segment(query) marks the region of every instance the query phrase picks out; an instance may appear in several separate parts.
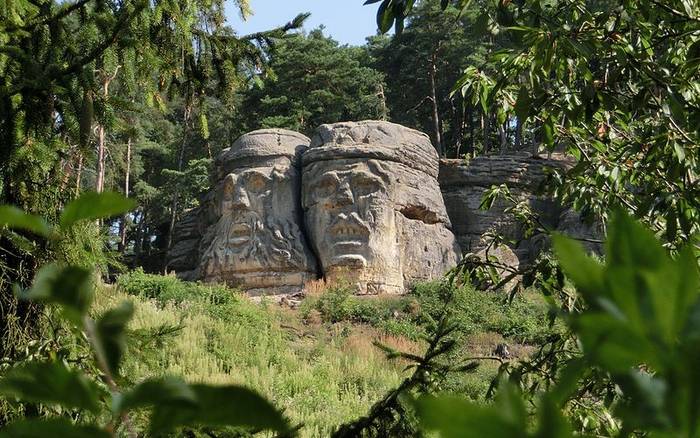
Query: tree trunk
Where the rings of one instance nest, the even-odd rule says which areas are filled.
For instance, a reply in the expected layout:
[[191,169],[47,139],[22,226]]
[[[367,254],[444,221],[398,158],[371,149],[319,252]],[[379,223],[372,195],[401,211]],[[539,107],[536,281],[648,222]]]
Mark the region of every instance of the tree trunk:
[[498,129],[500,144],[500,154],[503,155],[506,153],[507,149],[507,121],[500,125],[499,125]]
[[145,226],[147,215],[147,205],[143,205],[139,220],[134,247],[134,263],[136,266],[140,265],[140,260],[143,249],[143,245],[145,237]]
[[[97,163],[96,188],[96,192],[100,193],[104,191],[106,150],[105,139],[105,127],[102,123],[98,125]],[[110,76],[103,72],[102,94],[104,103],[106,104],[109,94],[109,86],[112,80],[114,80],[119,70],[120,66],[116,66],[114,73]]]
[[519,151],[521,150],[522,146],[522,137],[523,123],[520,117],[517,117],[516,127],[515,134],[515,149]]
[[431,59],[429,67],[429,73],[430,87],[432,106],[432,115],[436,148],[440,157],[444,156],[441,131],[440,128],[440,122],[438,106],[438,100],[436,92],[437,54],[435,51],[431,56]]
[[[191,104],[187,104],[185,107],[184,114],[183,136],[179,153],[178,166],[178,171],[182,171],[184,164],[184,157],[189,131],[189,122],[191,110]],[[170,249],[172,245],[173,233],[176,220],[179,201],[179,189],[176,184],[174,191],[171,207],[171,213],[167,239],[167,245],[166,250]]]
[[[130,136],[127,141],[126,161],[125,182],[124,187],[124,191],[125,197],[129,198],[130,176],[131,153],[132,140]],[[120,235],[119,252],[124,253],[126,248],[126,240],[127,234],[126,230],[127,214],[124,214],[120,223]]]
[[380,107],[380,120],[387,120],[388,118],[388,111],[386,102],[386,98],[383,86],[381,83],[378,85],[378,89],[377,96],[379,97],[381,106]]
[[75,196],[77,197],[80,193],[81,184],[81,180],[83,165],[83,155],[81,151],[78,151],[78,162],[76,174]]
[[460,154],[461,150],[461,146],[463,134],[463,126],[464,116],[463,105],[464,104],[460,103],[460,109],[456,110],[454,107],[454,101],[452,105],[453,113],[453,119],[455,127],[453,141],[452,141],[455,153],[455,157],[458,158]]
[[70,181],[73,173],[74,167],[71,158],[75,158],[72,156],[67,159],[62,161],[61,168],[63,172],[63,175],[61,179],[60,188],[60,193],[64,192]]
[[490,126],[491,124],[490,115],[486,114],[481,114],[481,124],[483,139],[483,150],[485,156],[490,152]]
[[533,132],[531,146],[531,152],[533,156],[537,156],[538,155],[539,147],[539,142],[541,137],[541,133],[542,125],[538,123],[534,123],[536,124],[533,127]]
[[96,180],[96,192],[101,193],[104,188],[105,164],[105,143],[104,145],[105,131],[104,127],[101,123],[98,127],[97,159]]
[[474,126],[474,122],[473,111],[470,105],[467,111],[467,115],[469,126],[470,146],[470,150],[467,152],[473,157],[471,158],[475,157],[475,149]]

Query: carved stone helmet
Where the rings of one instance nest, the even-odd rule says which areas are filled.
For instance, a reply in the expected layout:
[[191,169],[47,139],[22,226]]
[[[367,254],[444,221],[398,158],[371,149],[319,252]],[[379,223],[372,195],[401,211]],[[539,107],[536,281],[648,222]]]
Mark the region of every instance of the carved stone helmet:
[[307,280],[316,277],[316,264],[300,228],[302,221],[299,196],[300,174],[298,166],[301,153],[308,147],[309,139],[301,134],[291,131],[279,129],[266,129],[251,132],[242,136],[229,148],[223,150],[216,160],[215,177],[217,181],[216,198],[214,211],[216,224],[210,227],[202,243],[203,248],[199,274],[205,281],[224,281],[231,285],[240,287],[252,295],[283,294],[299,291]]
[[437,180],[439,167],[438,156],[427,135],[400,125],[381,121],[363,121],[323,125],[318,128],[307,151],[302,155],[302,205],[310,239],[326,277],[344,277],[353,281],[361,294],[400,293],[414,281],[437,277],[456,264],[459,253]]

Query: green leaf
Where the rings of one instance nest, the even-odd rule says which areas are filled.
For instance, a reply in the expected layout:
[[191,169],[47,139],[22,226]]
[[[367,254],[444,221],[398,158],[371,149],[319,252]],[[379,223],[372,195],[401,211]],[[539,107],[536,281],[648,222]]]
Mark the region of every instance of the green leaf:
[[33,419],[17,421],[5,426],[0,431],[0,438],[44,438],[49,437],[72,438],[110,438],[112,435],[94,425],[77,425],[64,418],[57,418],[53,419]]
[[625,321],[624,317],[619,310],[611,313],[621,316],[616,317],[600,312],[586,312],[572,321],[572,327],[579,337],[585,354],[589,361],[601,366],[611,373],[623,373],[645,361],[650,366],[657,364],[654,347],[649,343],[647,339]]
[[555,403],[563,403],[567,401],[571,395],[573,393],[578,389],[578,385],[581,378],[590,367],[588,363],[582,358],[577,358],[569,361],[561,371],[558,376],[557,383],[550,393],[550,396]]
[[92,272],[84,268],[74,266],[60,267],[55,264],[48,264],[40,269],[36,275],[31,288],[20,293],[18,298],[62,306],[66,316],[78,325],[82,325],[82,316],[86,314],[92,302],[94,294],[94,288]]
[[79,138],[81,146],[85,146],[88,144],[93,125],[94,117],[94,105],[92,92],[86,87],[83,94],[83,99],[82,110],[80,116],[80,121]]
[[522,86],[519,91],[515,106],[515,113],[521,123],[524,123],[528,116],[532,103],[529,93],[526,87]]
[[113,374],[118,375],[119,364],[126,347],[125,329],[133,314],[134,310],[133,304],[127,301],[122,303],[119,307],[110,310],[104,313],[99,319],[96,324],[97,344],[97,348],[101,349],[101,354],[105,357],[110,370]]
[[679,332],[683,326],[687,320],[688,321],[692,306],[698,304],[700,299],[700,272],[696,258],[692,247],[688,245],[680,249],[676,265],[678,271],[677,276],[681,281],[678,282],[679,289],[677,293],[678,298],[676,304],[674,319]]
[[381,33],[385,33],[390,30],[394,22],[395,18],[393,14],[392,2],[391,0],[385,0],[379,7],[377,12],[377,16],[376,20],[378,28]]
[[459,10],[459,15],[457,16],[461,17],[470,5],[472,1],[473,0],[459,0],[458,8]]
[[199,121],[200,135],[204,140],[208,140],[210,135],[209,129],[208,120],[205,113],[200,113],[199,117]]
[[556,254],[565,274],[571,279],[574,284],[587,299],[591,299],[599,293],[604,288],[603,273],[603,266],[591,257],[587,255],[585,250],[582,245],[578,242],[558,234],[553,235],[553,244]]
[[567,422],[562,414],[562,410],[555,404],[553,398],[546,394],[538,407],[538,429],[533,437],[542,438],[564,438],[573,437],[572,431],[570,426]]
[[232,426],[274,431],[284,433],[290,430],[288,423],[279,411],[267,400],[255,392],[240,386],[224,386],[190,385],[196,397],[196,404],[156,404],[151,419],[150,432],[155,435],[166,433],[179,426],[190,425]]
[[491,88],[487,83],[480,83],[479,86],[479,92],[478,96],[482,109],[485,114],[489,113],[488,108],[489,110],[489,100]]
[[100,219],[109,217],[127,212],[133,209],[136,205],[134,201],[114,192],[106,192],[100,193],[92,192],[88,192],[83,194],[77,199],[68,204],[63,211],[60,218],[60,226],[65,229],[79,221]]
[[142,382],[135,386],[129,391],[123,394],[113,408],[116,415],[130,410],[159,405],[183,405],[196,408],[197,404],[197,395],[191,387],[179,378],[168,377],[164,378],[149,379]]
[[507,382],[502,382],[496,395],[495,402],[501,415],[511,424],[515,425],[520,424],[526,424],[527,418],[527,414],[523,400],[520,392],[515,385],[510,384]]
[[438,432],[441,438],[481,438],[485,437],[498,438],[513,438],[526,437],[526,425],[518,422],[512,422],[512,418],[507,418],[507,414],[492,406],[479,405],[458,397],[450,396],[426,396],[419,399],[416,403],[416,407],[421,426],[426,431]]
[[41,236],[47,237],[51,234],[51,229],[44,219],[38,216],[29,214],[16,207],[7,205],[2,205],[0,208],[0,227],[6,226],[12,229],[21,229],[26,230]]
[[668,386],[663,379],[656,378],[647,372],[633,369],[617,377],[616,381],[624,392],[625,398],[616,409],[616,413],[627,420],[627,425],[636,428],[662,428],[670,426],[670,420],[664,410],[665,402],[668,396]]
[[51,362],[31,362],[11,369],[0,382],[0,394],[6,397],[13,397],[22,401],[49,404],[56,404],[68,408],[84,409],[95,413],[99,412],[99,387],[93,382],[89,380],[80,372],[67,368],[62,362],[55,361]]
[[672,207],[667,211],[666,220],[666,237],[668,241],[672,241],[675,239],[678,229],[678,219],[676,215],[676,208]]
[[633,266],[637,269],[647,268],[655,269],[668,260],[667,254],[652,232],[623,212],[619,211],[614,214],[610,223],[608,237],[606,244],[606,253],[610,266]]
[[554,123],[551,117],[545,120],[542,126],[543,141],[548,148],[552,148],[554,144]]
[[681,123],[685,123],[687,118],[688,110],[688,106],[685,102],[684,98],[679,94],[669,90],[668,99],[668,103],[672,117]]

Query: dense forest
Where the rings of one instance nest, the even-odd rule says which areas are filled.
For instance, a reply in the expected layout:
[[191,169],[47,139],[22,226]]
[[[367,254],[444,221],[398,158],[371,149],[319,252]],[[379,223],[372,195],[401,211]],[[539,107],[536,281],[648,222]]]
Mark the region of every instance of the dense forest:
[[[377,33],[360,46],[339,45],[324,28],[302,30],[309,14],[300,14],[281,27],[243,36],[226,24],[223,0],[0,0],[0,437],[189,436],[378,436],[521,437],[619,436],[700,437],[700,162],[700,3],[696,0],[368,0],[363,7],[377,9]],[[358,299],[345,284],[314,283],[297,309],[252,302],[225,285],[181,281],[168,273],[167,258],[176,224],[211,189],[214,158],[243,134],[261,128],[286,128],[311,136],[320,124],[371,119],[394,122],[427,133],[439,156],[467,161],[492,155],[567,156],[572,165],[548,172],[541,193],[577,211],[584,219],[601,224],[606,242],[604,254],[587,254],[581,243],[553,232],[532,209],[511,197],[505,185],[488,190],[481,207],[488,208],[501,197],[529,235],[544,234],[553,244],[534,262],[505,279],[493,260],[467,257],[441,279],[420,284],[404,296]],[[251,14],[248,0],[232,0],[242,18]]]
[[[92,88],[69,98],[75,120],[57,123],[62,148],[47,145],[45,166],[56,165],[61,177],[60,193],[88,190],[120,192],[136,200],[140,208],[113,223],[120,231],[109,244],[125,256],[124,262],[155,272],[164,271],[163,256],[172,242],[169,231],[183,212],[197,205],[199,196],[210,187],[208,173],[214,157],[243,133],[262,128],[288,128],[310,135],[319,124],[348,120],[380,119],[393,121],[428,133],[442,156],[456,157],[537,148],[516,134],[515,114],[505,115],[453,95],[452,89],[466,66],[484,64],[486,54],[498,47],[474,25],[477,19],[476,6],[461,17],[453,7],[443,13],[436,2],[422,2],[400,36],[372,36],[364,47],[341,46],[323,33],[323,29],[266,36],[263,45],[253,39],[245,49],[253,51],[229,69],[219,70],[214,59],[192,59],[202,65],[182,64],[180,75],[193,74],[192,78],[173,77],[165,90],[143,91],[149,78],[137,78],[139,68],[149,68],[130,47],[112,47],[103,55],[105,65],[89,83],[75,86]],[[16,171],[23,176],[20,162]],[[96,143],[99,153],[91,153]],[[150,56],[162,56],[158,50]]]

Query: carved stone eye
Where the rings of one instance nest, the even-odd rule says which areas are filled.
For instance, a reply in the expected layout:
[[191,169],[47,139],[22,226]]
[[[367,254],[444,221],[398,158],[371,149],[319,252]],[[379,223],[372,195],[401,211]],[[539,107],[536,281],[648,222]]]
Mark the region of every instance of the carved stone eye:
[[371,194],[378,191],[382,188],[381,182],[373,178],[362,176],[353,180],[353,190],[356,196],[363,196]]
[[331,195],[336,192],[338,184],[338,179],[333,175],[327,175],[322,177],[317,186],[316,191],[317,196],[322,197],[327,197]]
[[250,192],[255,193],[259,193],[267,189],[267,178],[261,174],[255,173],[249,175],[246,179],[245,184],[245,188]]

